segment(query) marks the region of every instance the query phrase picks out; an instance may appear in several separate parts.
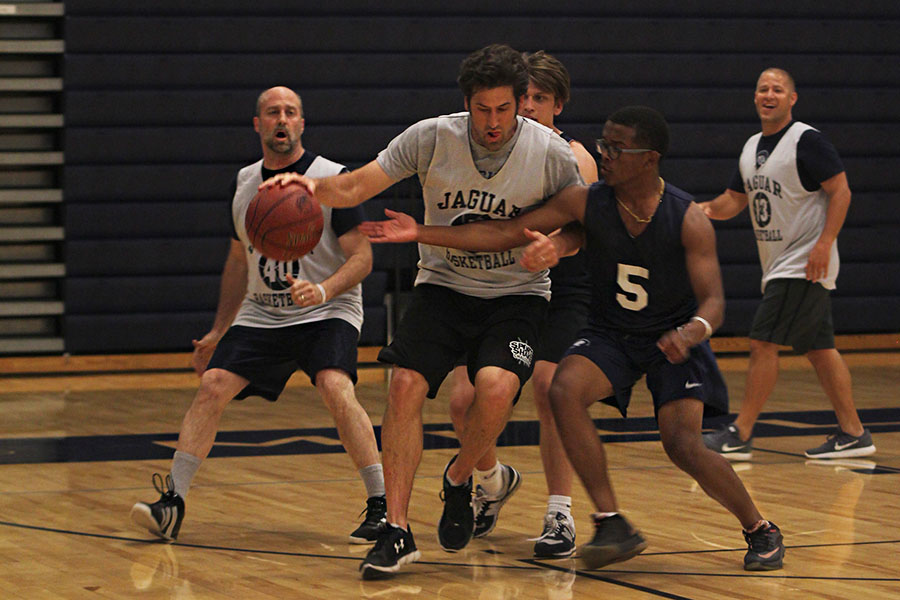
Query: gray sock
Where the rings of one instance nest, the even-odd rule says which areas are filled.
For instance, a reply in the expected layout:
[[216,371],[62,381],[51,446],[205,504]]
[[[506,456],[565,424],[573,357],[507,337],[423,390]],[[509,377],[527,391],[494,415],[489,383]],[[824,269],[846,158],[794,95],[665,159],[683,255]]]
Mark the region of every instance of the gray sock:
[[200,458],[185,452],[180,451],[176,451],[174,455],[171,470],[175,492],[184,499],[190,487],[193,477],[199,468],[202,461]]
[[380,463],[376,463],[359,469],[359,473],[365,485],[367,493],[367,497],[385,496],[385,488],[383,472],[383,468]]

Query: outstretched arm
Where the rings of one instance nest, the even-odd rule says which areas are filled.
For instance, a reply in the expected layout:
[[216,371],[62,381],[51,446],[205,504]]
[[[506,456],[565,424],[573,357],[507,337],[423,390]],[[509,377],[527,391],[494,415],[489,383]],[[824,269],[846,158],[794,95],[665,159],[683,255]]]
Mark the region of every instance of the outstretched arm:
[[532,241],[525,249],[520,262],[527,270],[535,272],[554,267],[562,257],[570,256],[576,254],[584,244],[585,234],[583,226],[577,222],[572,222],[561,229],[552,233],[548,236],[541,233],[525,229],[525,233]]
[[419,225],[408,215],[389,210],[384,213],[391,218],[386,221],[368,222],[361,225],[360,230],[374,242],[407,242],[414,241],[426,244],[475,251],[501,251],[525,245],[532,241],[523,230],[528,229],[545,233],[550,233],[572,221],[580,221],[583,217],[588,187],[575,185],[565,188],[542,205],[513,219],[480,221],[458,226],[437,226]]
[[692,204],[686,212],[682,226],[682,242],[685,248],[685,259],[689,278],[698,306],[694,317],[676,329],[667,332],[662,336],[657,344],[671,363],[680,363],[688,358],[690,348],[706,340],[723,322],[725,302],[720,269],[716,251],[715,234],[711,223],[699,207]]
[[372,161],[366,165],[350,172],[320,179],[314,179],[298,173],[280,173],[262,183],[260,188],[297,184],[304,188],[308,194],[314,197],[324,205],[341,208],[350,207],[358,205],[391,186],[395,181],[388,176],[376,161]]

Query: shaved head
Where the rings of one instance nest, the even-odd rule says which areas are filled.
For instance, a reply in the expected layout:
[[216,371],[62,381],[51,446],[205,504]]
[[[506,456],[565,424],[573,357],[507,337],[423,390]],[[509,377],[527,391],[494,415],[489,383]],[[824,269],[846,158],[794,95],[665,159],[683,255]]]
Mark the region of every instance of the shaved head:
[[302,117],[302,101],[299,95],[289,88],[282,86],[276,86],[263,91],[258,97],[256,103],[255,115],[259,117],[262,107],[269,97],[275,95],[282,97],[286,95],[295,99],[297,104],[300,106],[301,115]]
[[796,92],[795,82],[791,74],[787,71],[783,69],[774,67],[771,67],[764,70],[759,76],[758,81],[767,73],[783,78],[788,87],[790,92]]

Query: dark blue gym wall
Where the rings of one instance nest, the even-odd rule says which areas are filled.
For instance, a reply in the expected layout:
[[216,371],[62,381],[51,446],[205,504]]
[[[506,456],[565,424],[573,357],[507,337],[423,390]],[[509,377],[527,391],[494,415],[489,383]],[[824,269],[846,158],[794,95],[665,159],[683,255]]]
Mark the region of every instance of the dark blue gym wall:
[[[307,125],[304,143],[311,150],[355,168],[369,161],[392,137],[419,119],[463,108],[455,80],[458,64],[470,51],[492,42],[506,42],[521,50],[546,49],[564,61],[573,76],[573,98],[558,123],[588,146],[606,115],[625,104],[646,104],[662,110],[671,124],[674,139],[662,175],[705,200],[726,187],[744,139],[759,129],[751,97],[756,77],[763,68],[778,65],[794,73],[800,96],[793,115],[821,129],[838,146],[855,196],[840,242],[843,265],[833,303],[837,333],[900,332],[900,201],[900,3],[871,0],[759,0],[750,4],[703,0],[630,2],[582,1],[452,2],[341,0],[326,3],[256,0],[122,2],[118,0],[71,0],[66,3],[65,109],[66,347],[72,353],[190,350],[190,339],[206,333],[213,317],[229,233],[227,188],[237,168],[259,158],[258,138],[250,126],[255,98],[262,89],[283,83],[303,96]],[[721,335],[746,335],[759,295],[759,269],[747,212],[716,226],[728,301],[727,317]],[[384,344],[384,290],[408,287],[413,259],[409,248],[378,247],[377,272],[366,283],[367,322],[362,344]],[[397,185],[366,207],[374,217],[385,204],[409,206],[417,188],[413,181]]]

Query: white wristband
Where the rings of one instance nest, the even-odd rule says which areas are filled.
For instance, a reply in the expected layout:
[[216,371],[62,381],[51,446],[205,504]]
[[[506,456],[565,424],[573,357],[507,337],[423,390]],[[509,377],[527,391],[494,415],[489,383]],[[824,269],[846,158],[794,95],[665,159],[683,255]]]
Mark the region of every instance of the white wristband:
[[[315,285],[320,293],[322,298],[320,303],[324,303],[325,302],[327,298],[326,293],[324,288],[320,283],[316,283]],[[706,327],[709,327],[708,323]]]
[[695,320],[703,324],[705,328],[705,334],[703,340],[709,339],[713,332],[711,325],[707,320],[702,317],[695,315],[689,320],[693,321]]

